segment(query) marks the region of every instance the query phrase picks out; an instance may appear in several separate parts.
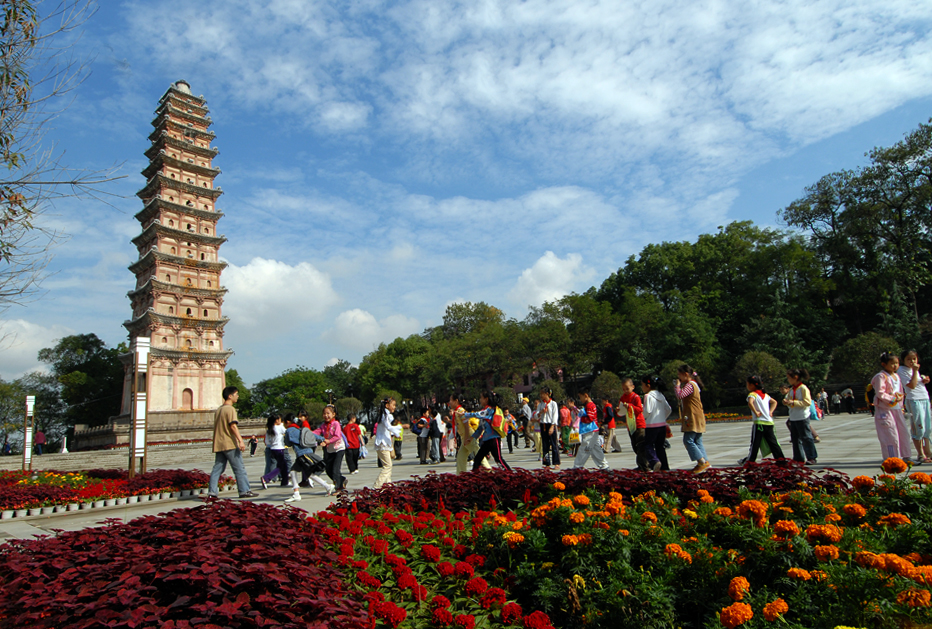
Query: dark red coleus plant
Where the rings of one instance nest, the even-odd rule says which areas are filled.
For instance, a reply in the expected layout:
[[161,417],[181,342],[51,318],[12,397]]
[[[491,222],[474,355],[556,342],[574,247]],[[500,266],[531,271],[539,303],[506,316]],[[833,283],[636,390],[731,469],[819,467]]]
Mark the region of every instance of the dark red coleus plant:
[[0,547],[0,629],[68,627],[73,628],[110,627],[126,628],[156,626],[172,629],[192,627],[308,627],[347,628],[367,625],[367,606],[343,585],[344,576],[336,569],[337,555],[318,542],[322,525],[298,511],[253,503],[221,500],[156,516],[143,517],[126,524],[111,522],[107,526],[63,533],[51,538],[10,542]]

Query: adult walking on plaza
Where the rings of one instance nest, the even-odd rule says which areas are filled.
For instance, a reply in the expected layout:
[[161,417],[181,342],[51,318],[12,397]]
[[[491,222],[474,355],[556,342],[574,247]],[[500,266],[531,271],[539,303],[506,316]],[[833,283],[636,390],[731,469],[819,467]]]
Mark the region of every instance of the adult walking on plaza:
[[246,450],[246,445],[239,432],[237,412],[233,405],[238,399],[238,389],[232,385],[223,390],[223,404],[216,410],[212,449],[215,454],[215,462],[210,476],[209,487],[209,496],[217,498],[219,494],[218,483],[229,462],[235,477],[240,498],[256,497],[259,495],[251,491],[245,467],[242,458],[242,453]]

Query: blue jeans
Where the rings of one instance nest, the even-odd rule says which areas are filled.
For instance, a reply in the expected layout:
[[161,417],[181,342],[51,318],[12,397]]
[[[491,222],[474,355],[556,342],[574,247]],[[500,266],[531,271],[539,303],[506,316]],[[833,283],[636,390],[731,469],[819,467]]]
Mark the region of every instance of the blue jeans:
[[906,400],[906,409],[911,413],[911,436],[913,440],[929,439],[932,434],[932,416],[930,416],[930,400]]
[[683,443],[686,448],[691,461],[707,460],[706,452],[702,443],[702,439],[703,433],[691,432],[683,432]]
[[807,460],[816,460],[818,455],[814,440],[810,427],[810,421],[808,418],[801,420],[788,422],[792,441],[793,455],[793,459],[799,462],[803,462]]
[[214,496],[219,494],[218,487],[220,477],[226,469],[227,463],[229,463],[235,477],[239,494],[245,494],[250,491],[250,487],[245,467],[242,460],[242,452],[238,449],[232,449],[215,453],[215,462],[210,477],[208,494]]

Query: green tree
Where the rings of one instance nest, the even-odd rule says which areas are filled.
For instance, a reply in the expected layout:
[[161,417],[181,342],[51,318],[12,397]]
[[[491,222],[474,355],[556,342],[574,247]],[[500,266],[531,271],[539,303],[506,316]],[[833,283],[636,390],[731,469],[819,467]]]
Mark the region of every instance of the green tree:
[[239,394],[238,400],[235,406],[240,417],[245,418],[252,418],[258,416],[253,407],[251,390],[247,387],[236,369],[229,369],[225,371],[226,386],[233,386],[237,387]]
[[832,358],[832,380],[836,382],[852,382],[867,383],[881,369],[879,359],[882,352],[899,353],[900,348],[894,339],[883,336],[875,332],[868,332],[847,340],[835,353]]
[[621,385],[622,381],[617,375],[609,371],[603,371],[595,379],[591,387],[591,396],[593,400],[600,401],[603,399],[608,399],[615,405],[620,398],[622,393]]
[[335,397],[349,397],[353,395],[357,376],[357,368],[347,361],[340,359],[333,365],[328,365],[323,369],[323,373],[329,387],[333,392]]
[[94,333],[64,337],[52,348],[43,348],[38,354],[38,359],[50,365],[51,372],[61,387],[61,399],[67,406],[64,416],[65,421],[71,425],[84,424],[91,426],[101,425],[120,412],[123,386],[124,370],[118,356],[127,351],[126,347],[122,344],[116,348],[109,348]]
[[736,386],[743,386],[749,376],[756,375],[761,378],[765,390],[775,396],[776,392],[785,381],[786,367],[776,358],[767,352],[751,350],[747,352],[739,358],[733,370]]
[[[328,401],[325,391],[327,387],[326,380],[320,371],[299,366],[285,371],[276,377],[258,382],[251,390],[252,409],[255,416],[265,416],[272,412],[280,413],[306,411],[311,415],[311,404],[316,403],[324,404]],[[314,416],[320,418],[319,413]]]
[[363,408],[362,402],[356,398],[350,397],[344,397],[336,400],[334,404],[336,408],[338,416],[341,420],[345,420],[350,413],[359,415]]

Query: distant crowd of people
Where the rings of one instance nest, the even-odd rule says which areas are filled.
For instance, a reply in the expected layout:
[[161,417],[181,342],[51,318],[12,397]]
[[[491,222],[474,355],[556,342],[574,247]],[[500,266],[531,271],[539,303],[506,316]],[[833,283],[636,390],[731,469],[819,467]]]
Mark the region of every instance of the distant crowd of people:
[[[618,437],[626,432],[639,470],[657,472],[670,469],[666,453],[673,435],[668,420],[673,410],[663,393],[667,385],[658,374],[642,377],[638,394],[633,378],[622,379],[620,399],[593,400],[588,389],[580,391],[577,398],[557,403],[550,388],[542,387],[533,409],[529,397],[522,398],[514,414],[495,391],[483,392],[477,401],[467,401],[453,393],[444,405],[425,406],[408,425],[417,440],[417,455],[421,464],[437,464],[455,456],[457,474],[494,464],[510,470],[503,453],[503,440],[510,454],[522,444],[535,450],[543,467],[560,470],[563,457],[572,457],[572,468],[586,467],[590,459],[598,469],[608,469],[605,454],[623,451]],[[293,491],[287,502],[301,501],[300,489],[318,484],[328,495],[347,488],[348,482],[342,471],[345,460],[348,475],[358,474],[359,461],[369,456],[368,444],[373,445],[380,471],[374,488],[391,482],[393,461],[402,458],[403,427],[396,415],[397,401],[391,398],[381,400],[371,436],[353,413],[342,426],[333,405],[325,406],[319,426],[312,426],[306,412],[269,415],[265,435],[266,467],[261,481],[263,489],[276,480]],[[881,370],[870,383],[876,429],[884,458],[894,456],[919,464],[932,462],[928,378],[920,374],[917,352],[908,351],[899,356],[884,353],[880,360]],[[823,388],[814,397],[806,385],[806,369],[788,369],[779,401],[770,397],[757,374],[746,378],[747,402],[753,419],[748,452],[738,463],[755,462],[759,456],[785,457],[775,433],[775,413],[780,403],[786,407],[793,459],[806,465],[817,465],[819,437],[810,423],[829,413],[829,399],[837,415],[844,399],[849,413],[855,413],[853,391],[835,392],[830,399]],[[693,367],[680,365],[673,386],[684,447],[698,474],[711,466],[703,441],[707,423],[701,399],[704,384]],[[210,495],[217,495],[217,481],[229,463],[233,468],[241,497],[257,496],[250,490],[241,455],[247,446],[238,432],[235,404],[238,394],[234,386],[224,390],[224,404],[216,413],[214,441],[215,463],[211,476]],[[254,456],[260,439],[250,438],[250,454]]]

